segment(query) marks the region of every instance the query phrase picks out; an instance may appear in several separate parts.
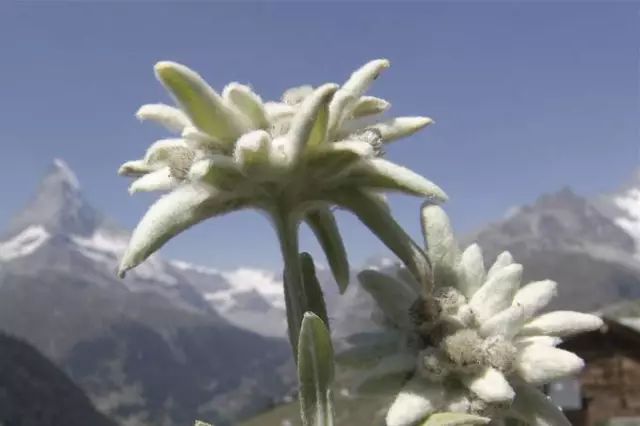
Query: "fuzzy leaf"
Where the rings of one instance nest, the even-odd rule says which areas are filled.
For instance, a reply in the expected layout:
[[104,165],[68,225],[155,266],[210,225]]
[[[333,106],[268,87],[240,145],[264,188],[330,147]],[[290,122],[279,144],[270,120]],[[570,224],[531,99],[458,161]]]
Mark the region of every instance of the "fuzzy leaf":
[[374,158],[367,161],[362,161],[352,168],[347,179],[355,184],[377,189],[403,192],[411,195],[424,196],[431,202],[436,203],[441,203],[447,200],[447,197],[443,190],[433,183],[420,175],[407,168],[398,165],[392,162],[379,158]]
[[306,221],[314,233],[320,244],[325,254],[335,280],[338,285],[341,295],[345,292],[349,283],[350,275],[350,269],[346,252],[335,218],[328,208],[320,208],[309,212],[306,217]]
[[156,64],[155,69],[157,77],[172,94],[196,126],[216,139],[221,141],[229,146],[248,129],[241,116],[226,105],[222,98],[195,72],[183,65],[172,62],[163,61]]
[[401,329],[410,329],[413,324],[410,314],[410,308],[419,296],[410,286],[389,276],[374,270],[363,270],[358,275],[358,279],[365,290],[371,295],[390,321],[397,327]]
[[504,376],[501,372],[492,367],[485,367],[484,370],[474,375],[463,375],[462,379],[470,390],[474,393],[481,399],[487,402],[498,402],[511,401],[514,396],[514,391]]
[[206,423],[201,421],[196,420],[195,422],[195,426],[214,426],[214,425],[210,423]]
[[207,191],[191,186],[183,186],[162,197],[151,206],[134,230],[128,246],[120,264],[118,275],[123,278],[126,271],[138,265],[174,236],[205,219],[239,209],[247,204],[245,200],[230,197],[226,194]]
[[337,88],[335,84],[325,84],[314,91],[312,95],[305,99],[299,109],[294,116],[291,123],[291,127],[287,135],[288,140],[287,149],[288,158],[291,164],[295,164],[299,158],[305,152],[308,147],[316,146],[322,143],[326,137],[328,114],[327,109],[327,105]]
[[584,366],[584,361],[576,355],[570,352],[547,345],[537,344],[532,344],[522,347],[518,354],[516,361],[516,370],[522,379],[529,383],[536,384],[545,384],[563,377],[575,374],[581,370]]
[[429,204],[426,204],[422,206],[421,215],[422,232],[427,248],[428,256],[434,270],[434,280],[437,286],[450,286],[457,287],[457,280],[456,266],[460,261],[461,254],[448,217],[445,212],[441,207]]
[[485,281],[486,275],[483,257],[481,249],[477,244],[472,244],[464,250],[461,256],[461,259],[457,269],[458,271],[459,281],[458,288],[468,300],[472,297],[475,292],[480,288]]
[[363,395],[384,394],[388,395],[397,393],[407,381],[407,379],[415,369],[416,362],[416,358],[415,354],[399,352],[383,358],[381,361],[372,368],[368,369],[364,375],[356,382],[355,386],[356,392]]
[[384,143],[388,143],[404,137],[410,136],[433,122],[433,120],[427,117],[398,117],[385,122],[376,123],[366,127],[378,130]]
[[223,93],[223,98],[245,115],[255,129],[268,129],[270,125],[263,103],[260,97],[247,86],[237,83],[231,83],[224,88]]
[[267,132],[262,130],[258,130],[244,134],[236,143],[234,151],[234,160],[245,170],[249,172],[254,172],[263,167],[268,165],[271,138]]
[[469,303],[480,323],[487,321],[493,316],[511,305],[515,294],[518,290],[521,281],[522,273],[522,265],[518,264],[513,264],[505,267],[493,276],[474,294]]
[[136,114],[137,118],[142,121],[150,120],[162,125],[168,130],[180,134],[184,128],[191,125],[189,118],[180,109],[164,104],[147,104],[140,107]]
[[387,426],[410,426],[420,421],[437,410],[445,402],[445,390],[441,383],[433,383],[419,377],[415,377],[405,385],[397,396],[387,413],[386,420]]
[[362,191],[356,190],[342,190],[331,194],[329,198],[337,204],[351,211],[393,252],[401,259],[417,280],[428,289],[431,285],[431,270],[429,262],[421,248],[417,245],[395,220],[386,206]]
[[541,335],[548,335],[552,336],[563,337],[584,332],[595,330],[602,327],[603,323],[602,319],[594,315],[570,311],[554,311],[539,316],[533,319],[524,326],[519,334],[520,336]]
[[201,181],[216,188],[226,191],[230,191],[236,188],[239,183],[244,179],[244,175],[239,169],[236,163],[230,157],[223,155],[214,155],[205,160],[200,160],[193,165],[190,171],[190,178],[193,180]]
[[490,268],[487,274],[487,280],[491,279],[495,274],[503,268],[513,263],[513,257],[508,251],[504,251],[498,255],[494,263]]
[[514,416],[532,426],[571,426],[571,424],[565,416],[560,408],[555,405],[549,397],[531,385],[524,383],[515,383],[516,396],[510,410]]
[[521,288],[514,297],[513,304],[515,306],[520,306],[524,311],[524,319],[527,320],[531,319],[538,311],[545,307],[556,294],[557,292],[557,285],[554,281],[548,280],[543,280],[530,283]]
[[333,349],[328,329],[320,318],[312,313],[306,312],[303,319],[300,334],[297,359],[298,365],[299,396],[301,411],[302,422],[304,426],[333,426],[333,406],[331,390],[334,375],[333,358]]
[[449,412],[445,413],[439,413],[433,414],[420,426],[468,426],[489,424],[488,423],[492,420],[489,418],[470,414],[462,413]]
[[164,167],[162,168],[144,175],[135,180],[129,187],[129,192],[132,196],[135,192],[166,191],[176,188],[180,182],[180,181],[173,176],[169,167]]
[[371,115],[379,114],[385,111],[389,108],[390,104],[386,100],[379,98],[371,96],[362,96],[355,104],[352,114],[352,118],[358,118]]

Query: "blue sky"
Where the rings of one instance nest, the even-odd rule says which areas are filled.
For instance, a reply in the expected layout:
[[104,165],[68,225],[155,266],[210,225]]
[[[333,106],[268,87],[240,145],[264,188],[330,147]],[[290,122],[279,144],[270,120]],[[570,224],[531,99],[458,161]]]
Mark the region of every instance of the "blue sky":
[[[432,179],[447,191],[451,199],[447,207],[459,232],[467,232],[502,216],[510,208],[567,185],[588,196],[616,188],[638,165],[640,7],[633,3],[421,3],[415,2],[275,3],[27,2],[0,2],[0,130],[3,140],[3,158],[0,170],[1,225],[24,204],[54,156],[64,158],[76,172],[90,202],[127,227],[133,227],[154,196],[128,197],[126,180],[115,175],[120,162],[140,157],[151,142],[166,135],[152,125],[138,123],[132,115],[140,104],[168,100],[168,96],[154,78],[152,66],[157,60],[172,59],[198,70],[216,89],[233,80],[251,84],[266,99],[276,99],[285,88],[305,83],[340,82],[367,60],[385,56],[393,64],[370,92],[392,101],[391,115],[427,115],[437,120],[434,126],[387,149],[388,156]],[[267,221],[258,214],[247,212],[219,219],[190,230],[164,247],[163,254],[223,268],[246,265],[274,268],[280,264],[277,245]],[[343,213],[339,218],[354,265],[385,250],[354,219]],[[400,222],[418,239],[418,201],[404,197],[391,198]],[[304,245],[315,252],[317,248],[305,233]]]

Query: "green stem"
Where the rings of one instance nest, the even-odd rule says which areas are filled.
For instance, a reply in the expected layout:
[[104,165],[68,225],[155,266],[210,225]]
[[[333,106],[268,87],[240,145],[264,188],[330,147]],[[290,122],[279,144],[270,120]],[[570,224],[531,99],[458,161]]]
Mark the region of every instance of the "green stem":
[[297,344],[304,314],[304,307],[300,302],[306,300],[305,291],[303,281],[302,267],[299,254],[298,233],[299,221],[285,208],[280,208],[273,214],[273,218],[278,236],[284,263],[284,275],[285,297],[287,300],[287,316],[289,336],[295,358],[297,358]]

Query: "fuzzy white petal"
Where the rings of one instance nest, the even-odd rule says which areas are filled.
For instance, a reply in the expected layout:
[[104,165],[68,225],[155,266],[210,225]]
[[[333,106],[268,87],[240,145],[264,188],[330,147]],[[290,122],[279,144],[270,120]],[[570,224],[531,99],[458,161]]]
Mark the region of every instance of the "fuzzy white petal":
[[126,251],[121,261],[119,274],[122,278],[126,271],[136,266],[157,250],[172,237],[204,219],[233,210],[239,206],[239,201],[218,193],[203,190],[191,185],[181,187],[162,197],[152,205],[138,224],[133,233]]
[[163,104],[147,104],[140,107],[135,116],[141,121],[150,120],[158,123],[165,127],[169,131],[177,133],[181,133],[185,127],[190,126],[191,122],[184,112],[177,108]]
[[158,166],[149,165],[143,160],[135,160],[124,163],[118,170],[118,174],[122,176],[140,176],[158,169]]
[[267,129],[270,124],[262,100],[259,95],[253,92],[250,87],[237,83],[231,83],[224,88],[222,96],[225,100],[234,106],[247,117],[251,123],[253,128],[258,129]]
[[508,251],[504,251],[498,255],[494,263],[490,268],[487,274],[487,280],[491,279],[498,271],[507,266],[513,263],[513,257]]
[[461,377],[467,387],[481,399],[486,402],[498,402],[511,401],[514,396],[514,391],[502,373],[493,367],[486,367],[483,371],[474,375],[465,375]]
[[515,345],[519,348],[529,345],[534,344],[538,344],[552,346],[557,346],[562,343],[562,339],[558,337],[552,336],[516,336],[513,340],[514,345]]
[[144,160],[146,163],[151,165],[158,164],[169,164],[173,156],[190,151],[190,149],[183,139],[163,139],[155,142],[147,149]]
[[156,64],[155,69],[157,77],[172,94],[179,103],[196,127],[224,143],[230,145],[241,135],[249,129],[243,116],[229,107],[219,95],[197,73],[185,66],[174,62],[164,61]]
[[277,102],[265,102],[265,110],[268,117],[270,121],[275,121],[285,119],[289,119],[293,117],[295,110],[292,106],[285,103]]
[[444,388],[439,383],[432,383],[420,378],[416,377],[409,381],[397,396],[387,413],[386,420],[387,426],[410,426],[423,419],[430,414],[438,410],[444,402]]
[[326,108],[333,95],[337,89],[337,85],[333,84],[325,84],[314,91],[313,94],[306,98],[294,116],[291,123],[291,127],[287,135],[286,153],[290,164],[295,164],[299,158],[304,152],[309,145],[317,145],[326,138],[327,114]]
[[583,360],[574,354],[570,352],[546,345],[536,344],[532,344],[522,347],[517,356],[516,363],[516,371],[526,382],[534,384],[543,384],[548,383],[556,379],[577,373],[583,368],[584,364]]
[[514,297],[513,306],[517,305],[522,307],[524,311],[524,317],[527,321],[541,309],[546,306],[549,302],[557,293],[557,283],[550,280],[543,280],[530,283],[521,288]]
[[495,315],[482,324],[479,331],[481,335],[486,337],[494,335],[501,335],[510,338],[516,335],[521,328],[524,322],[524,310],[518,306],[512,306]]
[[379,98],[371,96],[362,96],[356,102],[353,109],[352,116],[353,118],[357,118],[372,115],[379,114],[385,111],[389,108],[390,104],[386,100]]
[[129,188],[129,193],[132,195],[137,192],[166,191],[173,189],[181,182],[173,176],[169,167],[164,167],[160,169],[142,176],[134,181]]
[[522,265],[518,264],[513,264],[505,267],[495,274],[474,294],[469,303],[479,322],[482,323],[488,320],[494,315],[512,305],[513,298],[519,287],[522,273]]
[[514,416],[532,426],[571,426],[571,424],[561,411],[561,409],[554,404],[551,399],[533,386],[525,383],[515,383],[516,397],[511,407],[511,411]]
[[482,252],[481,248],[475,243],[465,249],[461,256],[461,259],[458,268],[459,279],[458,288],[468,300],[472,297],[475,292],[481,287],[485,280],[486,274]]
[[555,311],[538,316],[533,319],[524,326],[519,334],[523,336],[530,335],[548,335],[562,337],[598,329],[603,325],[602,319],[594,315],[570,311]]
[[433,266],[435,281],[439,284],[444,286],[448,285],[452,286],[456,286],[457,282],[457,275],[455,271],[455,266],[459,263],[461,254],[448,217],[444,210],[440,206],[427,204],[422,207],[421,214],[421,221],[423,237],[426,242],[429,258]]
[[267,132],[262,130],[257,130],[245,134],[237,141],[234,150],[234,159],[243,169],[248,170],[258,167],[267,165],[269,161],[269,157],[271,138]]
[[380,132],[382,140],[385,143],[391,142],[398,139],[409,136],[415,133],[428,125],[433,123],[433,119],[426,117],[398,117],[387,121],[378,123],[366,127],[378,130]]

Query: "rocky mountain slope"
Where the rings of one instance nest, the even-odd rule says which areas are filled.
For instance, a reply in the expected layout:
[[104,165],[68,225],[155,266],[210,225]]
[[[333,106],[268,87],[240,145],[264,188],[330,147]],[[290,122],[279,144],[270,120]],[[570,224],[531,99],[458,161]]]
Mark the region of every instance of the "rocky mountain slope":
[[208,271],[186,270],[184,266],[154,257],[120,281],[115,276],[116,264],[128,241],[128,232],[115,225],[88,204],[73,173],[62,161],[57,160],[24,210],[15,217],[0,244],[0,329],[22,337],[34,345],[64,370],[88,394],[99,409],[123,425],[190,425],[195,418],[214,420],[218,424],[225,424],[265,408],[289,391],[293,382],[289,351],[286,341],[261,336],[233,325],[213,308],[208,296],[219,291],[239,296],[230,300],[238,305],[258,306],[256,302],[247,299],[223,273],[216,281]]
[[58,368],[29,344],[0,332],[0,424],[10,426],[88,426],[117,426],[115,423],[97,411],[83,392]]

